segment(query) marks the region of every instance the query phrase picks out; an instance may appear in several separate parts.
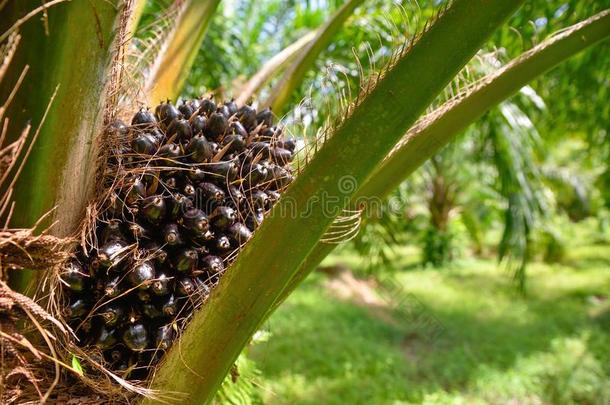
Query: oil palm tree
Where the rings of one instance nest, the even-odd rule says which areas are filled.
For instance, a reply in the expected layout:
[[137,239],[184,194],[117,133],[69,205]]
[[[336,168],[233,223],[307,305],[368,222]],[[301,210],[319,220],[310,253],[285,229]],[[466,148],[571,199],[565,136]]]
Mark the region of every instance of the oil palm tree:
[[[294,181],[228,271],[203,308],[198,311],[153,376],[149,386],[167,392],[181,392],[190,401],[209,402],[245,345],[268,315],[334,246],[323,241],[339,215],[364,211],[369,200],[386,196],[408,175],[489,108],[517,91],[524,84],[577,52],[609,36],[610,12],[604,11],[562,32],[513,61],[481,82],[464,89],[464,93],[425,117],[426,109],[493,34],[523,2],[504,0],[493,2],[458,0],[438,8],[422,29],[414,33],[405,44],[392,50],[392,57],[362,81],[352,100],[346,94],[340,116],[322,132],[315,144],[316,153],[308,156]],[[40,86],[36,97],[21,94],[11,105],[12,125],[23,125],[27,115],[38,124],[45,115],[40,100],[48,100],[55,94],[47,119],[41,127],[41,137],[16,188],[13,220],[30,227],[45,212],[55,206],[51,232],[60,237],[73,235],[85,214],[88,202],[95,199],[100,154],[104,154],[103,127],[123,111],[118,107],[161,97],[175,98],[198,49],[205,27],[219,2],[181,0],[167,13],[168,27],[157,32],[161,45],[142,71],[149,72],[133,97],[122,97],[132,73],[121,68],[131,50],[127,46],[135,1],[106,2],[73,1],[46,11],[48,25],[31,21],[21,29],[26,40],[10,67],[38,66],[28,82]],[[303,55],[286,68],[291,80],[299,80],[316,54],[328,44],[357,1],[351,0],[338,10],[303,50]],[[4,6],[10,22],[18,22],[24,11],[37,8],[37,1],[11,2]],[[307,216],[308,201],[324,201],[326,206],[315,205]],[[283,102],[271,103],[279,112],[286,107]],[[294,206],[296,210],[289,218],[281,213]],[[7,74],[11,87],[18,74]],[[89,40],[88,47],[73,39]],[[45,65],[34,63],[41,54]],[[75,63],[65,64],[69,54]],[[275,89],[269,97],[281,93]]]

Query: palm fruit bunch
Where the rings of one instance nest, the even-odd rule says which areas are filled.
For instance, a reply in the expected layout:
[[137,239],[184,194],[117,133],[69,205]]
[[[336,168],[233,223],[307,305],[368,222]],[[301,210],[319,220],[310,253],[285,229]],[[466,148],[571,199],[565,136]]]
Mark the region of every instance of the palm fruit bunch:
[[202,303],[232,260],[292,179],[290,164],[295,150],[295,140],[283,138],[283,128],[273,125],[273,115],[269,109],[258,111],[249,105],[239,108],[234,101],[217,104],[211,97],[184,102],[177,107],[168,102],[160,103],[153,112],[143,108],[134,115],[130,126],[118,121],[111,125],[111,131],[120,141],[108,161],[113,175],[107,177],[105,186],[108,192],[89,238],[91,247],[78,249],[61,274],[66,298],[65,316],[83,347],[96,347],[110,370],[122,371],[131,378],[145,378],[150,365],[154,364],[171,345],[181,327],[196,306]]

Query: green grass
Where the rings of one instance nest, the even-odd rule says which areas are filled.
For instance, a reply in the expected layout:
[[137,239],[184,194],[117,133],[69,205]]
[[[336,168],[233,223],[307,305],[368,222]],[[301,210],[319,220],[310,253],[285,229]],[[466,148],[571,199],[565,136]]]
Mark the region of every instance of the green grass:
[[[274,315],[265,327],[270,333],[269,340],[252,346],[250,355],[263,373],[255,379],[264,402],[270,404],[295,404],[498,403],[609,404],[610,397],[610,245],[571,247],[564,264],[533,263],[528,269],[529,294],[524,298],[516,292],[508,274],[493,261],[473,259],[459,261],[450,267],[436,270],[413,268],[412,250],[402,261],[406,270],[395,272],[379,289],[384,305],[373,307],[337,298],[323,285],[327,276],[315,273]],[[339,259],[357,268],[359,261],[344,253]]]

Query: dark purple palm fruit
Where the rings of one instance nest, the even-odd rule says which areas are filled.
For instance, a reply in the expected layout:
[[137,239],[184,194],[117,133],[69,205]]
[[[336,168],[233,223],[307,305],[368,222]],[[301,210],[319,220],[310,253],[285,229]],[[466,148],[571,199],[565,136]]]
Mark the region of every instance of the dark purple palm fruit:
[[257,186],[263,182],[267,181],[268,177],[268,168],[261,164],[257,163],[248,167],[247,167],[243,174],[246,182],[250,188]]
[[222,104],[217,107],[217,112],[221,114],[228,120],[231,116],[232,115],[227,105],[226,104]]
[[193,113],[197,113],[199,111],[201,104],[200,100],[198,99],[193,99],[187,102],[187,103],[193,112]]
[[177,280],[177,292],[179,296],[187,297],[195,294],[197,290],[197,286],[193,278],[187,276],[183,276]]
[[293,154],[290,150],[279,147],[275,147],[270,149],[270,157],[273,162],[277,164],[282,166],[286,165],[291,162],[293,158]]
[[206,126],[207,120],[205,116],[199,115],[193,115],[189,120],[193,134],[194,135],[198,135],[203,134],[203,132]]
[[244,138],[244,139],[248,137],[248,132],[245,128],[241,123],[241,122],[234,120],[232,120],[229,125],[229,133],[237,135],[239,135]]
[[219,234],[214,241],[213,247],[212,248],[214,252],[220,255],[222,255],[231,249],[231,244],[229,238],[225,235]]
[[213,183],[203,182],[198,185],[198,196],[200,199],[200,203],[202,207],[205,212],[211,212],[215,207],[223,202],[225,198],[225,193],[222,188]]
[[155,349],[162,350],[168,350],[172,343],[175,338],[175,335],[173,327],[171,324],[167,324],[161,326],[157,328],[155,336]]
[[153,195],[155,196],[148,197],[141,202],[140,214],[142,218],[152,224],[158,224],[165,218],[167,209],[165,199],[159,195]]
[[178,109],[179,111],[185,119],[189,119],[196,111],[196,109],[193,109],[193,107],[192,103],[185,101],[187,100],[182,100],[182,103],[179,105]]
[[264,160],[269,158],[271,155],[271,149],[269,143],[257,141],[258,142],[252,142],[249,146],[249,153],[252,158],[256,158]]
[[198,259],[198,254],[196,250],[190,248],[186,248],[178,251],[174,259],[174,266],[175,270],[181,273],[191,273],[197,265]]
[[165,133],[158,128],[151,128],[153,129],[149,129],[147,133],[149,133],[155,140],[157,144],[157,145],[161,145],[165,143],[166,139]]
[[133,351],[140,351],[146,349],[149,343],[149,339],[147,331],[144,325],[140,323],[134,323],[127,326],[123,332],[122,337],[123,342],[127,347]]
[[143,261],[136,264],[131,270],[128,275],[128,280],[132,287],[135,287],[141,290],[145,290],[149,288],[153,281],[155,277],[155,269],[153,263],[150,261]]
[[[115,119],[115,120],[111,122],[108,126],[108,132],[114,136],[120,139],[124,139],[129,133],[129,128],[123,121],[119,119]],[[138,115],[138,113],[135,114]]]
[[223,139],[222,144],[223,148],[227,147],[227,153],[239,153],[243,152],[246,148],[246,141],[242,135],[235,134],[226,135]]
[[224,269],[224,265],[223,261],[219,256],[209,255],[202,258],[201,263],[201,268],[211,274],[216,274],[222,272]]
[[252,191],[251,196],[251,202],[255,209],[266,209],[270,208],[268,195],[263,191],[258,189],[256,189]]
[[204,115],[208,116],[213,113],[216,109],[216,104],[213,100],[212,96],[208,97],[210,98],[203,98],[200,102],[200,106],[198,112],[200,115]]
[[214,156],[214,152],[213,147],[209,141],[203,136],[194,136],[190,141],[186,147],[187,156],[190,161],[197,163],[207,162]]
[[160,159],[157,165],[161,167],[168,166],[174,166],[182,155],[182,151],[179,145],[175,143],[168,143],[160,147],[157,155]]
[[182,191],[185,196],[190,199],[194,199],[196,196],[196,188],[190,183],[186,183]]
[[123,306],[118,302],[115,301],[110,303],[99,309],[97,314],[101,317],[103,322],[106,326],[113,327],[117,325],[122,319],[125,314]]
[[220,147],[218,143],[211,141],[210,144],[212,147],[212,152],[214,156],[218,155],[218,154],[220,151]]
[[234,160],[229,160],[227,161],[222,161],[210,163],[206,165],[205,169],[210,175],[210,179],[216,183],[221,185],[226,184],[235,180],[239,173],[239,168],[238,163]]
[[95,346],[103,350],[109,349],[113,347],[117,344],[119,340],[117,334],[115,330],[102,325],[98,331],[98,335],[95,342]]
[[193,207],[193,200],[180,193],[174,193],[168,197],[168,219],[175,221],[182,217],[184,213]]
[[270,173],[271,177],[270,185],[276,190],[280,190],[282,189],[292,182],[293,178],[292,174],[286,169],[280,166],[275,165],[271,167]]
[[182,217],[186,212],[194,206],[193,200],[182,194],[178,193],[175,193],[168,197],[169,203],[168,219],[175,221]]
[[226,229],[230,226],[236,221],[237,217],[235,210],[233,208],[226,206],[217,206],[211,214],[209,218],[211,224],[216,228],[222,230]]
[[247,226],[240,222],[236,222],[227,229],[228,235],[232,241],[234,243],[238,246],[247,242],[251,238],[252,233]]
[[191,183],[196,184],[205,181],[208,176],[204,170],[200,168],[196,168],[188,171],[187,176]]
[[182,245],[184,242],[178,226],[177,224],[173,223],[169,223],[164,226],[162,231],[163,239],[164,243],[170,246],[175,246]]
[[249,105],[244,105],[238,110],[237,117],[241,123],[248,131],[252,130],[256,127],[257,123],[257,114],[255,109]]
[[96,289],[102,293],[105,298],[115,298],[121,295],[125,291],[125,287],[121,282],[124,275],[114,275],[106,279],[102,278],[99,278],[96,284]]
[[115,239],[117,240],[112,240],[99,247],[97,250],[97,257],[96,264],[100,267],[106,269],[117,266],[124,257],[126,253],[127,245],[123,240]]
[[128,178],[124,190],[125,193],[124,198],[124,202],[129,206],[134,206],[142,199],[146,196],[146,186],[139,177],[133,177],[129,179]]
[[256,120],[258,124],[262,124],[267,127],[271,127],[273,124],[273,114],[270,108],[266,108],[256,114]]
[[230,116],[237,114],[238,110],[238,106],[235,101],[235,99],[231,99],[231,100],[224,103],[224,104],[227,108],[229,112]]
[[178,109],[168,101],[160,104],[155,110],[155,114],[157,117],[158,121],[162,124],[163,128],[168,128],[173,121],[182,117],[182,115]]
[[260,208],[258,208],[251,212],[250,213],[246,219],[246,225],[249,229],[253,231],[254,230],[261,224],[264,218],[264,210]]
[[167,252],[161,245],[157,235],[154,238],[158,240],[143,241],[139,246],[141,248],[141,256],[146,259],[154,261],[156,265],[163,266],[166,262],[168,256]]
[[135,222],[128,224],[129,233],[134,241],[140,242],[144,240],[151,240],[154,236],[153,231],[148,227],[147,227]]
[[228,185],[228,195],[226,199],[228,204],[232,205],[233,207],[238,209],[242,207],[246,202],[246,197],[237,186],[233,185]]
[[181,119],[177,118],[172,121],[169,125],[166,132],[168,139],[173,139],[180,143],[186,142],[191,139],[193,135],[193,131],[189,122],[185,119]]
[[82,298],[77,298],[71,302],[65,311],[68,319],[72,320],[81,318],[86,315],[89,311],[90,307],[89,303],[86,299]]
[[161,303],[161,310],[164,315],[169,317],[177,315],[180,309],[181,305],[172,293],[169,295],[165,296]]
[[200,236],[204,235],[208,231],[209,227],[209,221],[207,215],[201,210],[197,208],[191,208],[184,213],[182,217],[182,225],[194,234]]
[[289,138],[291,139],[282,140],[277,142],[276,145],[281,148],[286,149],[293,153],[295,152],[297,141],[293,138]]
[[156,153],[158,149],[159,145],[158,139],[149,133],[142,133],[135,136],[131,143],[131,146],[134,152],[138,154],[148,155],[152,155]]
[[228,129],[228,118],[219,111],[217,111],[210,114],[207,120],[206,125],[204,129],[204,135],[210,140],[217,142],[221,140],[225,133]]
[[150,128],[155,126],[157,122],[153,114],[147,109],[142,108],[133,116],[132,120],[131,125],[136,127],[139,129],[143,129]]
[[158,304],[152,303],[143,303],[141,306],[141,313],[149,320],[156,321],[161,320],[164,316],[164,315],[161,309]]
[[168,275],[164,273],[158,273],[151,284],[150,289],[153,294],[157,296],[163,296],[167,295],[171,292],[173,287],[172,282],[173,277]]
[[271,190],[267,190],[265,191],[268,197],[270,206],[272,206],[278,201],[281,196],[281,194],[277,191]]

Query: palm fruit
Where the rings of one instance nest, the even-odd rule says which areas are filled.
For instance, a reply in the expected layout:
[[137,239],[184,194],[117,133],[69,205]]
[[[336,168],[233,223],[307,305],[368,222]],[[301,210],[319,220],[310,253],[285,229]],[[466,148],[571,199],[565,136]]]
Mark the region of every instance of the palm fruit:
[[179,112],[187,119],[189,119],[196,111],[195,107],[194,109],[192,103],[188,102],[185,100],[183,100],[181,105],[178,108]]
[[183,117],[179,110],[169,102],[162,103],[156,107],[155,112],[156,117],[165,128],[166,130],[174,120]]
[[113,327],[120,321],[124,314],[124,310],[122,306],[114,302],[107,305],[100,309],[99,314],[102,318],[105,325]]
[[174,331],[171,324],[167,324],[162,326],[157,329],[155,344],[156,349],[166,350],[170,347],[173,340],[175,336]]
[[142,108],[135,114],[132,120],[131,125],[135,127],[141,128],[145,128],[152,127],[156,124],[156,120],[152,113],[147,109]]
[[206,140],[205,136],[197,136],[192,138],[185,148],[188,154],[187,156],[192,162],[197,163],[202,163],[207,161],[213,157],[214,153],[212,144]]
[[202,134],[206,126],[207,120],[205,117],[198,115],[193,115],[189,120],[192,129],[193,135],[197,135]]
[[229,267],[242,245],[248,241],[269,210],[279,199],[281,190],[292,181],[292,171],[288,165],[293,159],[296,141],[282,139],[282,128],[273,125],[273,113],[267,109],[260,111],[249,105],[238,107],[233,100],[218,104],[211,97],[183,102],[177,107],[168,101],[156,106],[154,114],[144,108],[135,113],[130,126],[119,122],[111,124],[114,131],[120,131],[122,144],[116,149],[121,152],[109,157],[108,166],[116,171],[106,182],[109,197],[102,202],[91,240],[96,241],[95,247],[77,250],[60,275],[66,298],[64,315],[79,337],[79,344],[97,346],[111,371],[130,371],[129,377],[146,378],[148,366],[155,363],[170,346],[195,307],[201,304]]
[[145,261],[135,265],[131,270],[128,275],[128,279],[132,287],[135,287],[141,290],[147,290],[152,283],[155,276],[155,271],[153,266],[151,262]]
[[187,141],[192,137],[193,131],[188,121],[184,119],[174,119],[169,125],[167,131],[167,137],[176,137],[177,140],[182,142]]
[[155,153],[158,147],[158,140],[151,134],[147,133],[143,133],[134,138],[132,142],[132,148],[135,153],[142,154],[151,155]]
[[130,349],[134,351],[140,351],[145,349],[149,346],[147,329],[142,323],[136,323],[128,326],[123,333],[122,336],[123,343]]

